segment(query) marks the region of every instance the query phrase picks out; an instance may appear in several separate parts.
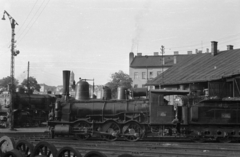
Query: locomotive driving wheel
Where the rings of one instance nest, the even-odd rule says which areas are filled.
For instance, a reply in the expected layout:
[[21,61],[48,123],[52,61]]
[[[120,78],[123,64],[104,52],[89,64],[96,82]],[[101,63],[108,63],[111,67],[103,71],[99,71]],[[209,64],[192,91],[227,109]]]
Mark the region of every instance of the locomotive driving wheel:
[[82,122],[78,122],[75,124],[74,125],[73,129],[75,133],[74,134],[77,139],[82,140],[86,140],[90,138],[92,136],[90,135],[92,134],[88,133],[88,128],[92,127],[91,126],[90,124],[84,121],[80,121]]
[[81,153],[77,150],[75,148],[69,147],[64,147],[60,149],[57,155],[57,157],[82,157]]
[[16,145],[16,149],[23,153],[23,155],[24,153],[26,157],[30,157],[33,152],[34,148],[33,144],[32,144],[29,142],[25,140],[19,140]]
[[105,133],[107,134],[102,134],[101,137],[105,140],[109,141],[113,141],[117,140],[118,136],[119,132],[120,134],[120,129],[119,125],[115,122],[108,122],[102,125],[104,126],[102,128],[104,133]]
[[131,122],[126,124],[125,124],[123,128],[123,136],[124,136],[126,140],[131,141],[137,141],[142,138],[144,134],[144,130],[139,123],[135,122]]
[[56,157],[57,153],[57,151],[56,147],[52,144],[45,141],[42,141],[38,143],[35,147],[31,156],[34,157],[40,155],[42,155],[48,157]]

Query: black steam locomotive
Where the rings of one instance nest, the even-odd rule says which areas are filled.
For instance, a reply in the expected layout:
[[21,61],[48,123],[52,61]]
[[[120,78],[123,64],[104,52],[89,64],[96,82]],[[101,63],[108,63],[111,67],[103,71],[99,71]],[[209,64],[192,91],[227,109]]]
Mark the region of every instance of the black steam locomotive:
[[[18,92],[14,92],[16,93],[13,93],[13,100],[12,104],[13,104],[12,108],[13,108],[14,125],[15,127],[36,126],[40,126],[42,122],[46,122],[48,120],[48,116],[51,105],[54,105],[55,101],[55,96],[47,95],[48,94],[43,95],[35,94],[30,94]],[[3,127],[7,127],[9,123],[9,109],[11,102],[11,95],[8,93],[6,93],[1,96],[0,101],[0,125]]]
[[[221,142],[228,142],[239,139],[240,135],[240,99],[234,98],[216,99],[203,96],[196,96],[189,94],[189,91],[181,90],[151,90],[148,92],[143,90],[133,91],[130,92],[123,88],[118,88],[118,96],[117,100],[109,100],[108,89],[104,90],[104,98],[100,100],[89,98],[89,86],[87,82],[82,80],[77,83],[75,88],[76,94],[75,98],[69,98],[69,79],[70,71],[63,71],[63,85],[64,83],[63,97],[56,100],[54,112],[53,110],[48,123],[51,133],[53,139],[55,135],[74,135],[76,138],[85,140],[91,137],[97,136],[109,141],[113,141],[119,138],[123,138],[129,141],[136,141],[148,137],[183,137],[190,138],[195,141],[202,142],[206,140],[217,140]],[[128,95],[132,95],[130,100]],[[143,95],[147,98],[142,98]]]

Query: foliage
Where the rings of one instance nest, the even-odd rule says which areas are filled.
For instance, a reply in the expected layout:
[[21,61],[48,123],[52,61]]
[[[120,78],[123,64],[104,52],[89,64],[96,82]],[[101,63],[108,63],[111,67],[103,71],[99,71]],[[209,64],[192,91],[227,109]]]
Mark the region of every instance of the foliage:
[[[40,87],[41,88],[37,81],[34,77],[29,77],[29,87],[31,92],[35,91],[33,90],[40,91]],[[26,79],[25,78],[21,84],[21,87],[25,89],[27,92],[28,86],[28,80]]]
[[124,73],[124,72],[120,70],[119,72],[114,72],[116,73],[111,74],[111,81],[107,83],[106,82],[106,86],[108,86],[111,90],[112,94],[112,98],[116,98],[117,96],[117,88],[121,86],[123,86],[129,89],[133,87],[131,85],[133,81],[132,80],[129,75]]
[[[8,84],[11,84],[12,78],[10,76],[6,76],[8,77],[5,77],[1,79],[0,80],[0,94],[3,90],[4,91],[8,89]],[[17,86],[19,82],[17,82],[19,81],[14,78],[14,82],[15,88]]]

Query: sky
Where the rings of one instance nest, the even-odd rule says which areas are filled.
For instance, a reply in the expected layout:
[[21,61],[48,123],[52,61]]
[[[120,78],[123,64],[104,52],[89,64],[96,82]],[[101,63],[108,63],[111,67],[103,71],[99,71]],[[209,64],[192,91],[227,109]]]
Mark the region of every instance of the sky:
[[[15,31],[15,49],[20,51],[19,55],[15,57],[15,78],[21,82],[26,77],[28,62],[30,62],[30,68],[29,75],[36,78],[39,83],[44,83],[51,86],[62,85],[62,70],[69,70],[74,72],[76,82],[79,77],[86,79],[94,79],[96,85],[103,85],[111,80],[111,74],[121,70],[125,73],[129,74],[129,53],[133,51],[135,55],[140,52],[144,55],[153,55],[154,52],[160,52],[161,45],[165,47],[165,55],[172,55],[176,50],[181,54],[185,54],[189,51],[201,50],[205,52],[207,48],[211,49],[211,41],[218,41],[218,50],[226,50],[227,45],[233,45],[235,49],[240,48],[240,0],[68,0],[0,0],[0,16],[2,16],[5,9],[14,19],[17,23]],[[0,78],[10,76],[11,51],[10,47],[12,30],[8,17],[5,15],[6,21],[0,20],[0,61],[1,65]]]

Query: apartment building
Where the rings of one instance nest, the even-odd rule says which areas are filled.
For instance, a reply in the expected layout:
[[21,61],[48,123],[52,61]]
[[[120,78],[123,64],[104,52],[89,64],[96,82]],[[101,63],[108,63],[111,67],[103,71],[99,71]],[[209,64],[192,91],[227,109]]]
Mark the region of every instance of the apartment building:
[[[148,81],[153,79],[159,75],[164,71],[165,71],[187,56],[192,54],[191,50],[190,52],[189,50],[188,54],[184,54],[180,55],[177,51],[172,55],[159,55],[159,53],[154,51],[153,55],[147,55],[143,56],[142,53],[137,53],[136,57],[133,52],[129,52],[129,74],[133,81],[132,87],[136,88],[140,88],[144,87],[148,88],[145,85]],[[156,87],[154,86],[149,86],[149,88],[153,89]]]

